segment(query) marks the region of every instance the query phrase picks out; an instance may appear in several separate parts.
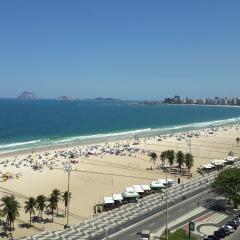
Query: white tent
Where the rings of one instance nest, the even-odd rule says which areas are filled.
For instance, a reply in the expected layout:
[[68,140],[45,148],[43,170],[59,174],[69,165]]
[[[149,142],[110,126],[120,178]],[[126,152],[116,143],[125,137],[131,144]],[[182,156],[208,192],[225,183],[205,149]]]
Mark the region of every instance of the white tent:
[[223,166],[227,163],[226,162],[225,160],[221,160],[215,159],[217,160],[212,160],[211,163],[212,164],[216,166]]
[[134,188],[132,187],[125,187],[125,191],[128,192],[135,192]]
[[141,185],[142,189],[145,191],[150,191],[151,189],[149,185]]
[[205,169],[211,169],[215,167],[214,165],[210,164],[205,164],[207,165],[203,165],[201,166]]
[[123,197],[128,198],[139,198],[140,196],[137,192],[133,191],[128,191],[130,192],[125,192],[123,193]]
[[154,189],[160,189],[164,187],[163,185],[164,184],[158,181],[152,181],[150,185],[151,188]]
[[138,193],[144,193],[144,191],[140,185],[133,185],[133,189]]
[[158,179],[157,181],[162,184],[166,184],[166,179]]
[[104,197],[104,204],[114,204],[114,200],[113,197]]
[[123,199],[122,194],[113,194],[113,200],[116,201],[122,201]]
[[225,159],[227,160],[225,161],[232,162],[238,161],[238,157],[229,156]]

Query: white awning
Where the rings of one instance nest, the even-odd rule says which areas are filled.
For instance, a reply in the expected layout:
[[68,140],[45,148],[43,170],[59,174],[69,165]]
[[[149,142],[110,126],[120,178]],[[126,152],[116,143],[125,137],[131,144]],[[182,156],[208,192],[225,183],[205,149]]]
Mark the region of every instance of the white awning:
[[125,187],[125,191],[128,192],[135,192],[134,188],[132,187]]
[[104,197],[104,204],[114,204],[114,202],[113,197]]
[[162,184],[166,184],[166,180],[164,179],[158,179],[157,181]]
[[163,188],[163,183],[162,183],[158,181],[152,181],[150,185],[152,188]]
[[139,198],[140,196],[137,192],[133,191],[129,192],[125,192],[123,193],[123,197],[128,198]]
[[201,166],[206,169],[212,169],[214,166],[211,164],[208,164]]
[[141,185],[142,189],[145,191],[150,191],[151,189],[149,185]]
[[139,193],[143,193],[144,191],[140,185],[133,185],[133,189],[137,192]]
[[222,166],[227,162],[225,160],[221,160],[215,159],[217,160],[213,160],[212,159],[211,164],[218,166]]
[[122,201],[123,199],[122,194],[113,194],[113,200],[116,201]]
[[172,179],[167,179],[168,183],[173,184],[174,182],[174,180]]
[[235,157],[229,156],[225,159],[228,161],[232,161],[233,162],[238,160],[238,157]]

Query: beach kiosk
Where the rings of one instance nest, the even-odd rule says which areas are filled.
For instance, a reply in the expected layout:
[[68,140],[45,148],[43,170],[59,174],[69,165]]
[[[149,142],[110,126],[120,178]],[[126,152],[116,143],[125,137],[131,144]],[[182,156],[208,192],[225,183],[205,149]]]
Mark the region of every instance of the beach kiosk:
[[172,187],[175,181],[172,179],[167,179],[168,186]]
[[222,169],[226,164],[228,162],[224,160],[220,160],[216,159],[217,160],[212,160],[211,163],[213,165],[218,169]]
[[113,197],[104,197],[104,204],[103,208],[104,206],[104,210],[109,210],[113,208],[114,206],[114,202],[115,204]]
[[213,164],[204,164],[206,165],[202,165],[201,167],[203,171],[208,172],[214,171],[216,168]]
[[141,186],[144,191],[144,195],[149,195],[151,192],[151,187],[148,185],[141,185]]
[[232,165],[233,164],[240,159],[237,157],[229,156],[224,160],[226,160],[226,164]]
[[134,202],[138,202],[138,200],[140,197],[140,196],[137,192],[133,190],[134,191],[130,190],[132,191],[124,191],[126,192],[122,193],[123,201],[125,203]]
[[163,183],[162,183],[158,181],[152,181],[150,184],[150,189],[151,187],[152,191],[158,192],[162,192],[162,190],[164,187]]
[[123,201],[123,197],[122,194],[113,194],[113,197],[114,203],[116,206],[120,206],[121,205]]
[[140,196],[141,197],[145,196],[144,195],[144,191],[141,186],[142,185],[133,185],[133,187],[134,191],[138,193]]

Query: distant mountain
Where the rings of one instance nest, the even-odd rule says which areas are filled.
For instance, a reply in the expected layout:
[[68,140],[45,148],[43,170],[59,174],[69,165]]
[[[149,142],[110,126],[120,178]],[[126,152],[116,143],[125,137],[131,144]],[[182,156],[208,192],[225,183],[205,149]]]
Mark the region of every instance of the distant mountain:
[[120,99],[108,98],[107,98],[97,97],[99,98],[95,98],[94,100],[103,101],[122,101]]
[[61,96],[57,98],[57,100],[66,101],[74,100],[73,99],[73,98],[66,96]]
[[34,93],[26,91],[25,90],[22,94],[17,97],[17,99],[28,99],[32,100],[33,99],[37,99],[37,98]]

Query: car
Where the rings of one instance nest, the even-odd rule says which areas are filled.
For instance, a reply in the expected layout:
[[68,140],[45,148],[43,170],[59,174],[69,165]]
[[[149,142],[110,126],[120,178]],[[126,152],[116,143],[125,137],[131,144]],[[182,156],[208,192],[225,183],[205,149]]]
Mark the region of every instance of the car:
[[233,222],[238,226],[240,225],[240,220],[239,222],[240,219],[236,218],[232,219],[232,221]]
[[230,234],[230,230],[227,228],[223,227],[219,229],[219,230],[224,232],[226,235],[227,236],[231,235]]
[[235,231],[236,229],[237,231],[238,226],[232,221],[228,222],[227,224],[233,227]]
[[233,227],[228,224],[226,225],[223,226],[223,227],[228,229],[230,232],[231,233],[233,233],[235,231]]
[[240,224],[238,220],[236,219],[232,219],[231,222],[233,222],[238,228]]
[[150,238],[150,231],[148,230],[142,230],[142,232],[140,234],[141,240],[149,240]]
[[209,234],[208,239],[215,240],[219,240],[221,239],[214,235],[210,235]]
[[[219,229],[216,231],[220,234],[221,238],[225,238],[227,235],[227,234],[223,229]],[[229,232],[229,234],[230,234],[230,233]],[[215,235],[215,234],[214,233],[214,235]]]
[[224,238],[225,236],[225,234],[224,233],[219,231],[215,231],[213,235],[219,238]]

